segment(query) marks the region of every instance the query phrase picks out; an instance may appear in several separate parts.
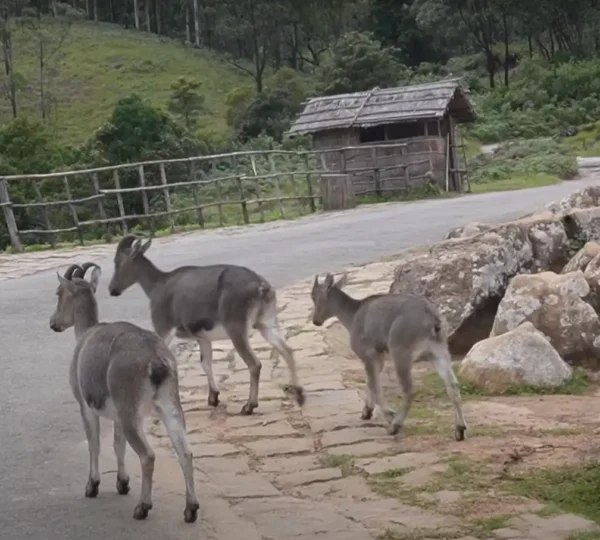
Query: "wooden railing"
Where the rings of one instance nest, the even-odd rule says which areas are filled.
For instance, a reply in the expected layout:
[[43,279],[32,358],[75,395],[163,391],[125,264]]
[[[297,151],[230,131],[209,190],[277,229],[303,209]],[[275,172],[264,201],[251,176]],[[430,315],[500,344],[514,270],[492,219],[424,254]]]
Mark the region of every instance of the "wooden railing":
[[[250,151],[176,159],[123,164],[84,170],[0,177],[0,206],[13,249],[21,250],[24,243],[47,243],[53,246],[62,241],[77,241],[81,244],[104,236],[125,234],[133,229],[159,230],[192,227],[220,227],[233,224],[259,223],[271,219],[294,217],[317,211],[321,204],[320,183],[330,178],[324,172],[358,175],[372,174],[372,187],[362,188],[359,194],[382,193],[377,160],[378,146],[361,145],[339,149],[320,151]],[[345,163],[333,169],[328,164],[332,154],[339,154],[341,160],[355,150],[373,152],[374,162],[361,167],[347,167]],[[380,170],[401,169],[407,177],[410,165],[400,163]],[[385,149],[407,146],[403,144],[386,144]]]

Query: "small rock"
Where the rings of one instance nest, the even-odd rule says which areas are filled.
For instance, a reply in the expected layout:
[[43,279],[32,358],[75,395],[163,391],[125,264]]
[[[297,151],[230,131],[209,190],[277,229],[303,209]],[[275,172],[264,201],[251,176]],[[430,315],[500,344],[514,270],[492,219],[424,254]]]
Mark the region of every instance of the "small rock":
[[587,242],[582,249],[579,250],[564,267],[561,271],[561,274],[565,274],[579,270],[584,272],[590,261],[600,254],[600,244],[596,242]]
[[565,363],[546,337],[529,322],[525,322],[513,330],[499,336],[489,338],[475,344],[461,363],[460,374],[478,388],[488,393],[500,393],[512,386],[558,387],[568,381],[572,375],[572,368]]

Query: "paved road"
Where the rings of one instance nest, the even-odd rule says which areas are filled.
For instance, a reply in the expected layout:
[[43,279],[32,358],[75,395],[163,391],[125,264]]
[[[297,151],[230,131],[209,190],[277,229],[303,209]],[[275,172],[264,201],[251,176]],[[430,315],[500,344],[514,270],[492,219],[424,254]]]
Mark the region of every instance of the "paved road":
[[[53,269],[23,278],[0,281],[1,334],[0,453],[0,539],[5,540],[93,540],[143,538],[150,540],[207,539],[209,532],[201,525],[184,527],[181,517],[181,484],[178,470],[173,474],[165,472],[157,459],[155,511],[148,523],[136,523],[130,517],[140,484],[135,482],[130,496],[123,500],[114,493],[114,474],[104,478],[100,496],[96,501],[85,500],[82,495],[87,473],[87,451],[78,415],[68,387],[67,368],[74,340],[71,331],[57,336],[48,329],[48,318],[54,308],[56,277]],[[381,256],[397,253],[409,246],[439,240],[450,227],[470,221],[502,221],[535,210],[593,181],[589,179],[537,189],[404,204],[383,205],[274,225],[270,224],[235,231],[201,233],[178,237],[151,251],[150,256],[164,269],[184,264],[225,262],[245,264],[262,273],[277,286],[286,285],[315,273],[371,261]],[[106,289],[112,271],[110,258],[97,261],[105,270],[99,295],[101,316],[106,319],[127,319],[149,328],[147,302],[138,288],[127,291],[121,298],[110,298]],[[113,459],[111,445],[104,444],[103,454],[109,465]],[[166,492],[165,485],[178,494]],[[133,462],[132,474],[139,467]]]

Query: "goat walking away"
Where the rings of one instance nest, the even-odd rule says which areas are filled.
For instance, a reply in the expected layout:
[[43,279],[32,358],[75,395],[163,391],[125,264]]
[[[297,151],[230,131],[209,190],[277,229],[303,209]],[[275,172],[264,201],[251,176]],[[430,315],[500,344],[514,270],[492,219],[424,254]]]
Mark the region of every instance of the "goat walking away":
[[[319,326],[332,317],[336,317],[349,332],[351,348],[363,362],[367,380],[366,394],[361,419],[371,420],[375,404],[379,406],[388,424],[388,432],[393,435],[401,429],[411,407],[413,396],[412,363],[426,355],[430,357],[436,370],[443,382],[454,409],[454,435],[456,440],[464,440],[466,428],[462,410],[460,393],[452,367],[445,330],[441,318],[433,304],[423,297],[407,293],[371,295],[360,300],[353,298],[342,290],[346,282],[346,274],[335,283],[332,274],[328,274],[322,284],[316,275],[311,294],[314,306],[313,324]],[[403,389],[403,406],[396,412],[389,408],[384,397],[381,384],[381,375],[386,354],[392,357],[397,376]]]
[[228,264],[180,267],[168,272],[160,271],[145,255],[153,240],[129,235],[121,240],[117,247],[114,262],[114,273],[109,286],[111,296],[118,296],[137,282],[150,300],[151,318],[156,333],[169,343],[174,335],[179,338],[198,341],[200,351],[200,362],[208,380],[209,388],[208,405],[218,407],[220,390],[212,371],[212,341],[229,338],[250,372],[249,398],[242,408],[241,414],[250,415],[258,405],[258,400],[261,363],[248,342],[251,329],[257,329],[266,341],[270,343],[285,360],[290,373],[292,391],[298,404],[302,406],[305,400],[303,389],[299,384],[293,351],[287,343],[278,325],[276,295],[274,288],[261,276],[246,267]]
[[[118,467],[116,487],[119,494],[126,495],[129,491],[129,476],[125,467],[126,442],[130,445],[139,457],[142,471],[141,496],[132,516],[136,519],[145,519],[152,506],[152,485],[155,455],[144,434],[142,421],[155,409],[163,421],[178,457],[185,481],[186,497],[184,520],[189,523],[196,521],[199,505],[195,491],[192,455],[187,442],[185,418],[180,401],[175,357],[160,338],[152,332],[126,322],[99,323],[97,303],[95,296],[101,272],[101,268],[93,263],[86,263],[81,266],[71,265],[62,277],[58,273],[57,307],[49,322],[51,330],[60,333],[74,326],[76,344],[70,368],[70,383],[74,396],[79,404],[89,450],[89,477],[85,492],[86,497],[96,497],[99,490],[100,416],[114,421],[114,448]],[[93,268],[90,281],[84,280],[88,268]]]

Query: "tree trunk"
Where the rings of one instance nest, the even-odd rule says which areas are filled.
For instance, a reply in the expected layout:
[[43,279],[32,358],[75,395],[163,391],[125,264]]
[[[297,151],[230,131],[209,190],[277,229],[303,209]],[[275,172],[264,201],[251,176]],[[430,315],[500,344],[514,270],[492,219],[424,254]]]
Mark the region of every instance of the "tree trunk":
[[109,0],[109,8],[110,22],[114,24],[115,20],[115,18],[113,0]]
[[200,30],[200,18],[198,0],[194,0],[193,3],[194,22],[195,36],[195,43],[197,47],[201,47]]
[[490,89],[495,89],[495,59],[492,51],[486,51],[486,68],[488,72],[488,77],[489,81]]
[[533,58],[533,44],[531,35],[529,34],[527,38],[528,40],[528,46],[529,58]]
[[86,0],[86,18],[89,19],[91,18],[90,13],[90,0]]
[[146,0],[145,3],[145,16],[146,30],[151,33],[151,20],[150,16],[151,6],[151,0]]
[[155,8],[156,30],[157,35],[161,35],[162,31],[162,21],[160,7],[160,0],[155,0]]
[[140,28],[139,13],[139,0],[133,0],[134,6],[134,14],[135,28],[138,29]]
[[95,22],[99,22],[98,5],[98,0],[93,0],[94,19]]
[[504,62],[504,78],[505,86],[508,87],[509,83],[509,40],[508,23],[506,14],[504,13],[502,17],[503,18],[504,40],[504,57],[505,55]]
[[185,12],[185,17],[186,37],[186,41],[187,43],[191,43],[191,27],[190,12],[189,5],[186,5]]
[[2,43],[5,71],[8,81],[8,85],[7,92],[11,107],[13,119],[17,118],[16,84],[14,77],[12,46],[12,40],[9,16],[7,7],[5,7],[2,34]]
[[44,75],[45,71],[44,52],[44,45],[42,40],[40,38],[39,45],[39,72],[40,106],[42,119],[45,124],[46,118],[45,96]]

